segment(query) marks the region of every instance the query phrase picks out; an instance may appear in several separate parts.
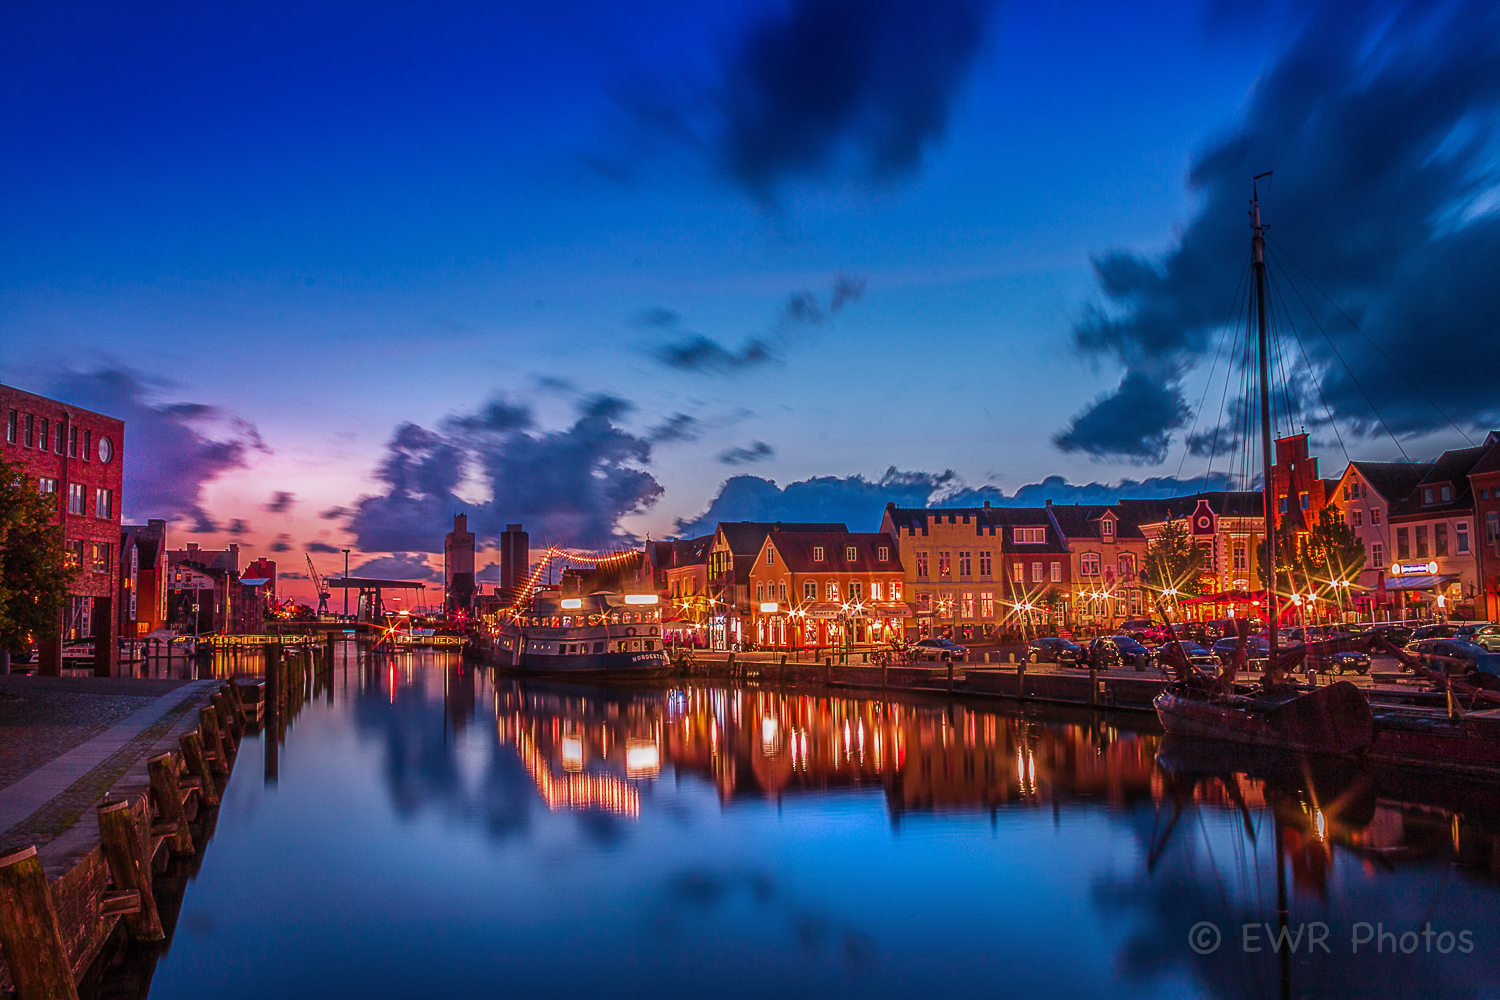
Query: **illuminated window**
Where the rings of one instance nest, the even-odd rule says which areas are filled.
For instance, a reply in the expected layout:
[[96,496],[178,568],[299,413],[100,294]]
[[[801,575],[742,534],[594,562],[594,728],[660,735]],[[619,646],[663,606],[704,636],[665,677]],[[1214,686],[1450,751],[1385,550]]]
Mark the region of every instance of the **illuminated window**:
[[83,559],[83,541],[70,539],[64,541],[64,561],[65,567],[71,570],[75,570],[81,567]]
[[55,478],[41,477],[38,481],[38,492],[44,495],[55,494],[58,489],[58,482]]
[[883,584],[879,581],[872,581],[870,585],[871,601],[883,601]]
[[1039,583],[1043,582],[1044,576],[1044,564],[1040,561],[1035,561],[1031,563],[1031,579],[1033,583]]
[[1024,565],[1018,561],[1013,563],[1013,578],[1015,582],[1020,583],[1024,582]]
[[951,552],[942,551],[938,553],[938,574],[940,578],[951,577]]
[[92,568],[95,573],[106,573],[110,572],[111,556],[111,543],[95,542],[92,546]]
[[931,612],[932,608],[932,594],[929,592],[922,592],[917,595],[917,606],[919,611],[924,612]]
[[915,571],[918,578],[926,578],[929,573],[929,564],[928,553],[924,551],[915,552]]
[[1096,553],[1083,553],[1080,558],[1080,568],[1082,576],[1098,576],[1100,572],[1100,556]]
[[974,595],[972,592],[966,592],[962,594],[960,604],[960,618],[966,620],[973,619],[975,610]]
[[104,488],[96,488],[95,515],[100,518],[112,518],[112,491]]
[[826,586],[826,600],[830,602],[835,602],[839,601],[839,586],[837,582],[829,581]]
[[1062,578],[1062,565],[1061,561],[1055,560],[1050,563],[1050,578],[1052,583],[1061,582]]
[[85,490],[82,483],[71,483],[70,487],[68,508],[70,514],[83,515],[85,511]]
[[1377,508],[1373,508],[1369,511],[1370,515],[1370,522],[1372,526],[1381,524],[1381,511]]
[[893,580],[890,584],[889,592],[891,601],[898,601],[902,600],[903,588],[901,580]]
[[1014,529],[1015,544],[1044,544],[1046,539],[1046,527],[1018,527]]
[[993,618],[995,609],[994,604],[994,596],[993,592],[980,592],[980,617],[987,619]]

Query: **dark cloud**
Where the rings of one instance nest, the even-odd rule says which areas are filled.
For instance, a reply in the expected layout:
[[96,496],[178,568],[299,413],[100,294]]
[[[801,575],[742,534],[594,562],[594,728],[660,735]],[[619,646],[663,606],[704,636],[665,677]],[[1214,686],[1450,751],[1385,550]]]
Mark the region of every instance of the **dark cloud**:
[[805,290],[792,293],[783,304],[771,328],[766,334],[749,338],[737,349],[729,348],[700,333],[685,334],[674,341],[655,350],[656,358],[666,366],[682,370],[726,374],[779,360],[787,349],[805,340],[808,331],[824,324],[850,304],[859,301],[863,296],[867,284],[862,276],[839,274],[835,279],[824,306],[813,292]]
[[283,533],[278,535],[269,547],[271,552],[278,553],[284,553],[292,550],[292,543],[289,535]]
[[305,547],[306,551],[314,553],[334,553],[343,551],[340,548],[320,541],[315,541],[308,543]]
[[774,449],[765,442],[756,440],[750,446],[729,448],[717,454],[716,460],[723,464],[732,466],[750,464],[767,460],[774,456]]
[[280,580],[295,581],[305,581],[309,579],[308,575],[304,573],[283,571],[278,570],[277,576]]
[[476,572],[475,577],[477,582],[482,583],[499,584],[501,579],[501,570],[499,562],[493,562],[485,565]]
[[[1376,412],[1395,433],[1419,433],[1445,427],[1449,417],[1476,429],[1500,420],[1500,400],[1486,366],[1454,364],[1450,351],[1412,349],[1413,337],[1430,344],[1462,344],[1470,357],[1500,353],[1500,284],[1493,280],[1493,261],[1500,258],[1500,214],[1496,210],[1495,130],[1500,121],[1500,6],[1470,0],[1440,5],[1417,2],[1311,6],[1293,40],[1261,76],[1243,114],[1228,135],[1195,158],[1188,180],[1200,209],[1171,249],[1157,260],[1115,251],[1093,261],[1102,303],[1088,308],[1073,330],[1075,342],[1088,355],[1114,358],[1128,370],[1120,393],[1102,398],[1059,437],[1088,454],[1149,458],[1182,422],[1183,409],[1176,377],[1214,353],[1222,331],[1243,327],[1249,234],[1245,211],[1252,175],[1274,168],[1275,176],[1261,186],[1272,294],[1285,368],[1316,376],[1324,391],[1309,422],[1333,420],[1354,433],[1384,433]],[[1146,407],[1123,432],[1110,418],[1133,376],[1144,380],[1129,397]],[[1152,385],[1160,398],[1146,402]]]
[[960,487],[952,470],[938,473],[890,470],[875,481],[862,476],[819,477],[793,482],[781,487],[771,480],[746,474],[727,480],[705,512],[696,518],[676,522],[678,535],[691,536],[710,532],[718,522],[740,520],[785,521],[842,521],[855,531],[877,530],[888,501],[904,507],[942,507],[979,506],[986,502],[996,506],[1040,506],[1049,501],[1059,504],[1103,504],[1124,498],[1157,499],[1234,488],[1225,474],[1187,480],[1174,477],[1128,478],[1113,484],[1099,483],[1073,484],[1058,476],[1020,487],[1010,495],[998,486]]
[[882,185],[917,171],[927,153],[945,138],[956,99],[970,75],[988,35],[996,5],[990,0],[794,0],[767,8],[720,57],[716,75],[705,78],[641,81],[621,96],[633,129],[625,154],[592,156],[590,163],[607,176],[628,180],[639,164],[670,150],[707,158],[710,169],[766,205],[774,201],[776,190],[789,180]]
[[[651,442],[615,425],[633,406],[618,397],[598,395],[581,402],[577,421],[563,430],[544,431],[533,428],[528,413],[501,401],[489,403],[479,414],[458,414],[444,420],[437,431],[406,423],[398,427],[375,474],[384,491],[361,499],[349,524],[360,548],[367,551],[439,551],[453,514],[468,514],[471,528],[482,537],[496,537],[507,522],[523,522],[535,539],[589,547],[603,547],[634,541],[617,528],[621,517],[646,509],[658,500],[663,488],[642,466],[649,461]],[[493,499],[474,503],[457,495],[460,483],[482,485]]]
[[242,536],[248,533],[250,529],[246,521],[237,518],[232,520],[228,526],[222,530],[233,536]]
[[535,381],[539,388],[550,392],[561,393],[569,393],[575,390],[574,384],[569,380],[553,375],[536,376]]
[[435,581],[441,579],[441,574],[428,565],[424,554],[413,552],[395,552],[391,554],[371,559],[351,569],[350,576],[380,579]]
[[324,510],[319,513],[320,519],[330,520],[341,519],[349,516],[353,512],[350,508],[342,506],[334,506]]
[[1160,380],[1132,370],[1126,374],[1117,388],[1094,401],[1062,432],[1053,437],[1053,443],[1064,452],[1082,451],[1093,456],[1121,458],[1140,464],[1159,464],[1166,456],[1170,442],[1170,432],[1187,424],[1191,413],[1182,398],[1179,384],[1173,379]]
[[646,438],[654,444],[660,444],[676,442],[686,442],[695,440],[701,435],[701,426],[697,418],[685,413],[677,412],[649,431]]
[[263,509],[270,513],[283,513],[289,510],[295,501],[294,494],[284,491],[277,491]]
[[653,306],[642,310],[636,314],[635,321],[640,326],[656,329],[666,329],[674,327],[682,320],[680,314],[668,308],[661,306]]
[[253,451],[268,451],[254,425],[221,408],[199,403],[160,403],[152,400],[170,388],[128,368],[116,367],[84,372],[67,371],[53,378],[45,393],[63,401],[121,419],[125,422],[122,511],[126,520],[143,521],[149,518],[188,519],[190,533],[212,533],[219,527],[202,506],[204,489],[220,475],[246,466]]

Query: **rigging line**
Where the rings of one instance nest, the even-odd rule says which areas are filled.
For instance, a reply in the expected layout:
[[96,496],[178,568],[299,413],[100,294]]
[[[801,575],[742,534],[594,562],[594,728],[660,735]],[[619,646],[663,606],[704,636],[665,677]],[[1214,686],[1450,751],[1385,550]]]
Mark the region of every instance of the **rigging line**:
[[[1294,292],[1307,310],[1315,325],[1332,351],[1339,363],[1344,369],[1384,431],[1391,439],[1407,464],[1414,464],[1397,437],[1378,409],[1351,367],[1346,361],[1326,329],[1318,319],[1316,314],[1301,293],[1295,282],[1288,280]],[[1285,268],[1281,268],[1283,275],[1289,277]],[[1279,259],[1274,262],[1280,267]]]
[[1253,454],[1253,434],[1259,414],[1260,400],[1251,392],[1252,374],[1255,370],[1257,345],[1253,331],[1255,327],[1254,302],[1247,302],[1247,320],[1243,362],[1241,368],[1241,426],[1239,430],[1239,445],[1242,482],[1246,491],[1252,490],[1251,471],[1254,463]]
[[1329,404],[1321,389],[1321,381],[1318,377],[1300,332],[1291,318],[1291,309],[1278,283],[1276,294],[1281,303],[1281,310],[1296,341],[1309,377],[1347,463],[1353,461],[1345,445]]
[[1205,489],[1212,473],[1214,461],[1217,455],[1219,435],[1224,423],[1224,399],[1227,395],[1229,381],[1232,376],[1232,364],[1233,344],[1238,343],[1240,303],[1248,296],[1248,268],[1241,271],[1241,280],[1236,292],[1232,314],[1236,317],[1232,328],[1226,325],[1221,334],[1213,365],[1205,381],[1204,392],[1188,435],[1184,440],[1184,449],[1178,472],[1179,480],[1190,446],[1190,440],[1212,384],[1220,352],[1228,341],[1231,345],[1230,355],[1225,360],[1224,391],[1221,395],[1220,418],[1215,422],[1204,479]]
[[1476,444],[1471,437],[1413,380],[1383,350],[1349,315],[1292,257],[1277,246],[1277,254],[1284,257],[1344,318],[1354,330],[1360,334],[1392,369],[1402,376],[1409,385],[1451,426],[1472,446]]

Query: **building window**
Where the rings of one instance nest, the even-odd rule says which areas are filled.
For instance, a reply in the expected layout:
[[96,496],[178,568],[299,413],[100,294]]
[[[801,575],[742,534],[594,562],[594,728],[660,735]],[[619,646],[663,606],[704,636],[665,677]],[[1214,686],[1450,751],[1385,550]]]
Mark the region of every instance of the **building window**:
[[758,603],[765,602],[766,598],[765,593],[765,585],[762,583],[757,585],[756,591],[757,595],[756,599]]
[[1397,552],[1397,558],[1400,560],[1405,560],[1410,558],[1410,548],[1409,533],[1407,527],[1398,527],[1396,530]]
[[1051,582],[1057,583],[1062,581],[1062,563],[1058,560],[1053,560],[1050,565],[1050,576]]
[[812,550],[812,557],[814,562],[821,562],[824,558],[824,546],[814,546]]
[[71,483],[70,488],[68,509],[70,514],[81,515],[85,514],[85,489],[82,483]]
[[1434,492],[1432,487],[1424,487],[1422,492],[1424,505],[1430,505],[1434,503]]
[[816,601],[817,597],[817,583],[814,581],[804,581],[803,596],[804,601],[811,602]]
[[65,444],[64,437],[64,424],[63,420],[59,419],[56,424],[54,435],[54,449],[56,454],[60,456],[64,454],[64,448]]
[[849,562],[855,562],[858,558],[857,546],[846,546],[845,559]]
[[1493,545],[1500,542],[1500,513],[1491,511],[1486,513],[1486,544]]
[[863,585],[862,581],[856,580],[851,580],[848,585],[848,599],[852,602],[861,602],[863,599]]
[[64,541],[64,559],[65,569],[76,570],[81,567],[83,559],[83,542],[79,540],[69,539]]
[[1372,526],[1376,526],[1380,525],[1382,521],[1381,512],[1379,508],[1371,508],[1369,512],[1370,516],[1370,522]]
[[924,551],[915,552],[915,571],[918,578],[926,578],[929,573],[929,566],[928,553]]
[[959,575],[963,578],[967,578],[971,576],[971,553],[966,551],[959,552]]
[[1417,525],[1415,528],[1415,542],[1416,558],[1421,559],[1427,558],[1428,553],[1428,534],[1426,525]]
[[1093,576],[1098,576],[1100,571],[1100,556],[1096,553],[1083,553],[1080,558],[1080,566],[1081,574],[1086,577]]
[[13,444],[17,443],[19,415],[16,410],[8,410],[6,426],[6,439],[7,443]]
[[981,577],[986,578],[990,577],[992,573],[992,553],[987,550],[979,552],[979,573]]
[[1299,506],[1301,510],[1305,511],[1309,510],[1309,494],[1306,492],[1299,492]]
[[932,594],[929,592],[922,592],[917,595],[917,606],[919,611],[930,613],[932,609]]
[[47,418],[42,418],[40,422],[40,426],[38,446],[43,452],[51,450],[51,421]]
[[877,552],[878,560],[882,562],[890,561],[890,550],[888,546],[879,546]]
[[1013,578],[1016,583],[1024,583],[1024,564],[1019,561],[1013,562]]
[[1357,508],[1350,509],[1351,525],[1357,528],[1363,526],[1363,513],[1361,509]]
[[93,542],[92,547],[92,568],[94,573],[110,573],[111,547],[110,543],[102,542]]
[[1016,527],[1014,531],[1016,544],[1044,544],[1046,539],[1046,527]]
[[962,594],[960,604],[960,618],[963,620],[972,620],[974,616],[975,605],[973,592],[966,592]]
[[86,462],[90,461],[93,446],[92,441],[92,431],[86,428],[83,432],[83,444],[82,459]]
[[1445,485],[1441,487],[1440,496],[1442,501],[1446,503],[1451,501],[1453,497],[1453,491],[1451,485]]
[[1448,555],[1448,525],[1445,523],[1434,524],[1433,531],[1434,555],[1438,557],[1444,557]]
[[938,574],[940,578],[946,578],[951,576],[951,553],[946,551],[940,551],[938,554]]
[[787,601],[787,583],[783,581],[777,585],[778,601],[784,605]]
[[883,584],[879,581],[872,581],[870,585],[871,597],[872,601],[878,602],[883,600]]
[[987,619],[992,619],[995,615],[995,605],[993,592],[980,592],[980,617]]
[[1041,583],[1044,579],[1044,564],[1040,561],[1033,561],[1031,564],[1031,579],[1033,583]]
[[1455,526],[1456,554],[1463,555],[1470,553],[1469,538],[1469,526],[1467,522],[1460,521]]
[[1371,560],[1374,567],[1378,569],[1384,567],[1384,559],[1383,544],[1378,542],[1371,545]]
[[44,495],[55,494],[58,489],[58,482],[55,478],[41,477],[38,481],[38,492]]
[[1106,518],[1101,521],[1101,536],[1104,541],[1113,541],[1115,534],[1115,525],[1113,519]]
[[77,457],[78,429],[76,426],[70,426],[68,434],[68,457]]
[[97,488],[96,493],[95,513],[97,517],[107,519],[112,517],[112,491],[104,488]]
[[769,566],[775,564],[775,549],[769,546],[766,551],[766,564]]
[[830,602],[839,602],[839,587],[837,582],[830,581],[826,585],[826,600]]
[[1118,560],[1117,567],[1119,576],[1122,581],[1130,580],[1135,577],[1135,569],[1134,556],[1130,554],[1122,554]]
[[33,415],[28,413],[24,418],[24,447],[31,448],[34,444],[34,435],[35,419]]
[[1232,568],[1235,573],[1244,573],[1248,571],[1248,559],[1247,546],[1242,543],[1237,543],[1233,546],[1232,553]]

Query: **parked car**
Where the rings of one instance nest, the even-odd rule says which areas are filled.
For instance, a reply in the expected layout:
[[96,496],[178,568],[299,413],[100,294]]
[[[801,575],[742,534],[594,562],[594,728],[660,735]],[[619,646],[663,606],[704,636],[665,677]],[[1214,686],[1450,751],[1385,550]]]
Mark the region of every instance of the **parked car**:
[[1491,652],[1500,652],[1500,625],[1486,622],[1467,623],[1459,628],[1454,637],[1473,642]]
[[1408,646],[1417,642],[1434,639],[1451,638],[1456,636],[1459,631],[1459,626],[1445,622],[1419,626],[1413,630],[1407,642]]
[[1076,666],[1086,662],[1087,653],[1084,648],[1067,639],[1059,638],[1040,638],[1031,641],[1027,648],[1027,659],[1032,663],[1048,662]]
[[1304,665],[1319,672],[1324,672],[1340,675],[1347,673],[1367,674],[1371,666],[1371,659],[1368,653],[1362,651],[1345,649],[1319,655],[1309,655],[1304,661]]
[[1398,624],[1390,623],[1380,623],[1370,626],[1366,634],[1384,639],[1388,642],[1398,647],[1405,646],[1412,634],[1412,629]]
[[[1420,640],[1408,647],[1408,651],[1430,669],[1439,672],[1468,675],[1486,674],[1493,679],[1493,684],[1484,681],[1484,686],[1500,686],[1500,653],[1492,652],[1473,642],[1454,638]],[[1408,668],[1403,663],[1403,670]]]
[[[1266,637],[1259,635],[1252,635],[1246,638],[1248,666],[1254,669],[1263,669],[1269,657],[1269,642]],[[1226,637],[1215,641],[1210,649],[1222,665],[1228,665],[1238,643],[1238,637]]]
[[1129,636],[1123,635],[1096,638],[1089,644],[1087,660],[1089,664],[1099,669],[1108,669],[1114,666],[1130,666],[1139,672],[1150,668],[1153,662],[1153,654],[1144,646]]
[[[1208,670],[1216,670],[1219,666],[1219,660],[1210,649],[1200,643],[1190,640],[1179,640],[1178,643],[1187,659],[1193,666]],[[1157,650],[1158,661],[1161,656],[1161,650]]]
[[965,658],[967,654],[967,648],[942,637],[929,637],[913,643],[910,648],[912,654],[916,659],[947,661],[960,660]]

